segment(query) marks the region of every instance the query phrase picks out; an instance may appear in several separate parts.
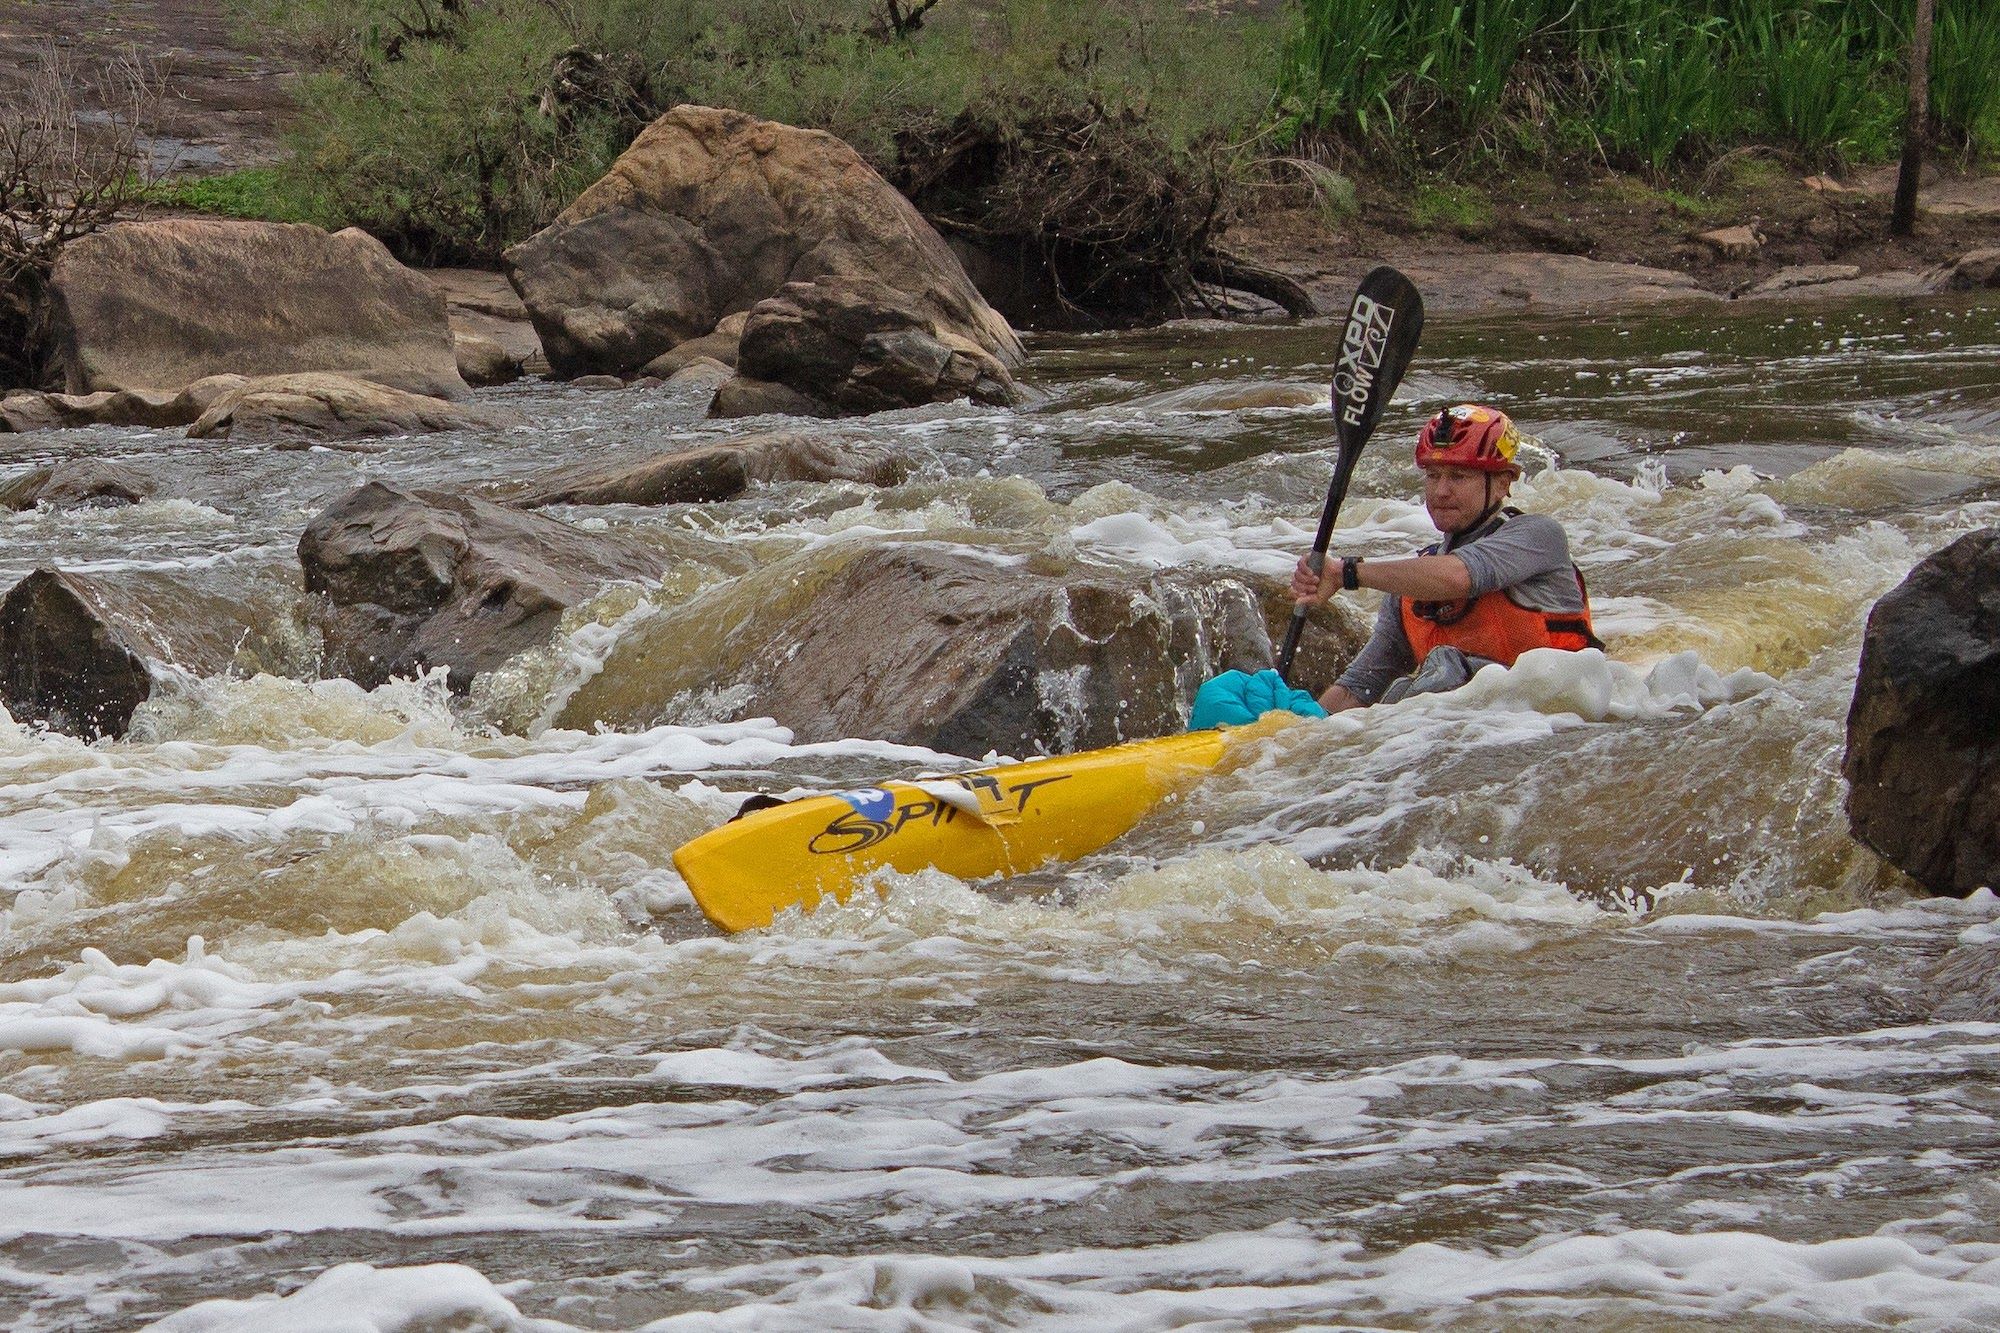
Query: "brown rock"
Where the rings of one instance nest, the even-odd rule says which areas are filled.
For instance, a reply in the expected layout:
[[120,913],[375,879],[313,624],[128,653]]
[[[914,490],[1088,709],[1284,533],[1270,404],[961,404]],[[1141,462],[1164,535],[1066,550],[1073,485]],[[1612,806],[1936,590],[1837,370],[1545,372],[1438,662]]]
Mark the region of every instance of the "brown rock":
[[[1666,301],[1709,301],[1721,298],[1705,289],[1689,274],[1655,267],[1539,252],[1512,251],[1493,253],[1440,253],[1412,259],[1401,266],[1425,294],[1426,308],[1443,313],[1499,309],[1566,310],[1617,309]],[[1361,272],[1347,270],[1315,275],[1309,289],[1324,308],[1345,310]]]
[[24,431],[105,425],[159,427],[184,426],[194,422],[219,396],[247,382],[239,375],[220,375],[203,378],[173,394],[131,390],[101,391],[87,395],[28,393],[12,394],[0,403],[0,429]]
[[902,479],[901,463],[884,451],[796,433],[775,432],[745,436],[715,445],[657,456],[634,463],[618,463],[580,473],[551,472],[515,503],[530,508],[556,503],[657,505],[727,499],[744,492],[753,482],[822,482],[842,480],[889,486]]
[[1944,291],[1961,291],[2000,287],[2000,248],[1990,248],[1968,252],[1952,265],[1939,281],[1937,289]]
[[2000,886],[2000,727],[2000,528],[1967,535],[1921,562],[1899,586],[1879,600],[1870,613],[1847,728],[1844,774],[1849,785],[1847,808],[1853,835],[1934,893],[1963,896],[1982,886]]
[[970,755],[1076,750],[1179,730],[1198,684],[1224,668],[1268,666],[1272,648],[1257,594],[1237,579],[1177,572],[1146,575],[1005,565],[918,543],[896,543],[860,551],[834,550],[782,570],[762,570],[636,632],[567,704],[560,725],[640,725],[658,720],[691,691],[724,690],[741,715],[770,715],[794,730],[802,742],[865,735]]
[[740,333],[724,333],[719,330],[680,344],[646,364],[644,373],[666,379],[698,360],[713,360],[733,370],[737,361]]
[[1748,287],[1741,294],[1752,297],[1778,295],[1806,288],[1854,280],[1862,275],[1859,266],[1838,264],[1791,265]]
[[453,328],[455,362],[461,376],[467,384],[476,387],[485,387],[511,382],[520,378],[523,364],[497,341],[481,334]]
[[581,376],[569,381],[572,387],[591,390],[622,390],[627,387],[627,382],[616,375],[593,374]]
[[437,431],[491,427],[509,424],[506,416],[341,375],[311,373],[265,377],[249,381],[223,395],[189,427],[188,437],[280,442],[307,442],[412,435]]
[[1743,259],[1753,257],[1764,243],[1763,238],[1749,224],[1710,230],[1697,238],[1721,257],[1731,259]]
[[1022,348],[1010,327],[978,294],[935,230],[847,145],[828,135],[711,108],[681,105],[653,122],[600,180],[583,193],[550,227],[507,253],[509,277],[524,298],[556,374],[634,371],[793,283],[840,286],[851,280],[873,280],[898,291],[924,333],[948,346],[980,350],[1005,369],[1021,364]]
[[719,385],[708,413],[712,418],[738,418],[768,415],[803,417],[823,417],[832,415],[832,410],[824,403],[784,384],[759,380],[740,374]]
[[85,457],[38,468],[0,485],[0,508],[18,511],[41,505],[54,509],[100,506],[109,507],[135,503],[154,494],[153,482],[116,462]]
[[23,579],[0,600],[0,699],[16,719],[44,722],[53,729],[86,738],[123,735],[137,706],[150,697],[164,675],[177,671],[205,675],[226,669],[255,612],[238,600],[200,594],[185,588],[150,587],[40,568]]
[[66,246],[50,280],[51,306],[60,358],[71,392],[128,389],[172,393],[203,377],[224,373],[258,376],[307,371],[334,371],[437,397],[460,398],[467,390],[457,371],[442,297],[434,285],[395,261],[379,241],[353,228],[331,235],[312,226],[196,219],[123,223]]
[[310,621],[324,638],[326,670],[372,688],[391,678],[446,666],[451,689],[465,691],[476,676],[549,639],[564,610],[613,580],[656,578],[662,559],[640,545],[465,496],[428,491],[408,492],[371,482],[350,493],[313,519],[299,543]]
[[734,371],[723,363],[706,357],[701,357],[681,367],[664,381],[667,386],[684,390],[699,390],[712,395],[724,384],[734,378]]

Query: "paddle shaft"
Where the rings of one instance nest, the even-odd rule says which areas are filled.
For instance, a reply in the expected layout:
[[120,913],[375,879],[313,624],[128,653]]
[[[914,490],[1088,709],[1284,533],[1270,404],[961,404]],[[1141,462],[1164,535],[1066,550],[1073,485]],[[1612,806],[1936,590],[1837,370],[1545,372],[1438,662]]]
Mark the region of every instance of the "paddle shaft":
[[[1424,318],[1421,298],[1408,278],[1386,265],[1370,272],[1358,287],[1343,333],[1341,352],[1333,378],[1331,397],[1340,449],[1307,565],[1317,577],[1322,573],[1335,522],[1360,454],[1413,356]],[[1296,604],[1277,660],[1277,672],[1287,682],[1309,611],[1306,602]]]
[[[1321,576],[1339,508],[1343,501],[1355,465],[1358,461],[1363,436],[1351,449],[1343,442],[1322,511],[1313,547],[1307,558],[1309,567],[1316,576]],[[1302,601],[1294,607],[1283,642],[1277,665],[1278,674],[1289,684],[1291,669],[1307,620],[1309,606]]]

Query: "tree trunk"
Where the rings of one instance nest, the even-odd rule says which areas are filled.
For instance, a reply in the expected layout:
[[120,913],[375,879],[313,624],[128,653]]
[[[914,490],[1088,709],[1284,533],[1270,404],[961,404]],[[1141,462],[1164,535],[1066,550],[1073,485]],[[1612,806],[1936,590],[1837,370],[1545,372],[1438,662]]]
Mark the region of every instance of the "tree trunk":
[[1910,236],[1914,229],[1919,178],[1928,126],[1928,82],[1931,40],[1935,13],[1935,0],[1917,0],[1912,39],[1910,79],[1904,139],[1889,234],[1898,237]]

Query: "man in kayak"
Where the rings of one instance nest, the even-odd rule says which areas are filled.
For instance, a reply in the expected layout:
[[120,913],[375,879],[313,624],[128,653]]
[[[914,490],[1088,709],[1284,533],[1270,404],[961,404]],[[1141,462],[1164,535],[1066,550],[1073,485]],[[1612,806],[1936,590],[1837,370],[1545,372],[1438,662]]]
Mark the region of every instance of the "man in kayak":
[[1538,646],[1576,650],[1603,646],[1594,634],[1583,576],[1570,559],[1566,534],[1554,519],[1505,506],[1512,484],[1522,473],[1515,459],[1520,437],[1509,417],[1495,409],[1467,403],[1442,412],[1421,428],[1414,459],[1424,475],[1424,507],[1444,539],[1410,558],[1368,560],[1330,556],[1317,576],[1303,557],[1294,573],[1291,590],[1300,603],[1318,604],[1338,590],[1377,589],[1385,595],[1369,642],[1318,702],[1330,713],[1458,687],[1489,663],[1510,666],[1523,653]]

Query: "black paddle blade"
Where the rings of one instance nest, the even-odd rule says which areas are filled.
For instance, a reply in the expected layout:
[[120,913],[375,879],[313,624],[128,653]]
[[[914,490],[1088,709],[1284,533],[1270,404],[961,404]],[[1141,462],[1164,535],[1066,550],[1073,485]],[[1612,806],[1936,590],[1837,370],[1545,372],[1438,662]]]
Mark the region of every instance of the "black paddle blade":
[[1333,407],[1342,454],[1358,453],[1399,384],[1415,352],[1424,321],[1423,300],[1412,282],[1396,269],[1382,265],[1366,275],[1359,286],[1351,306],[1332,383]]

